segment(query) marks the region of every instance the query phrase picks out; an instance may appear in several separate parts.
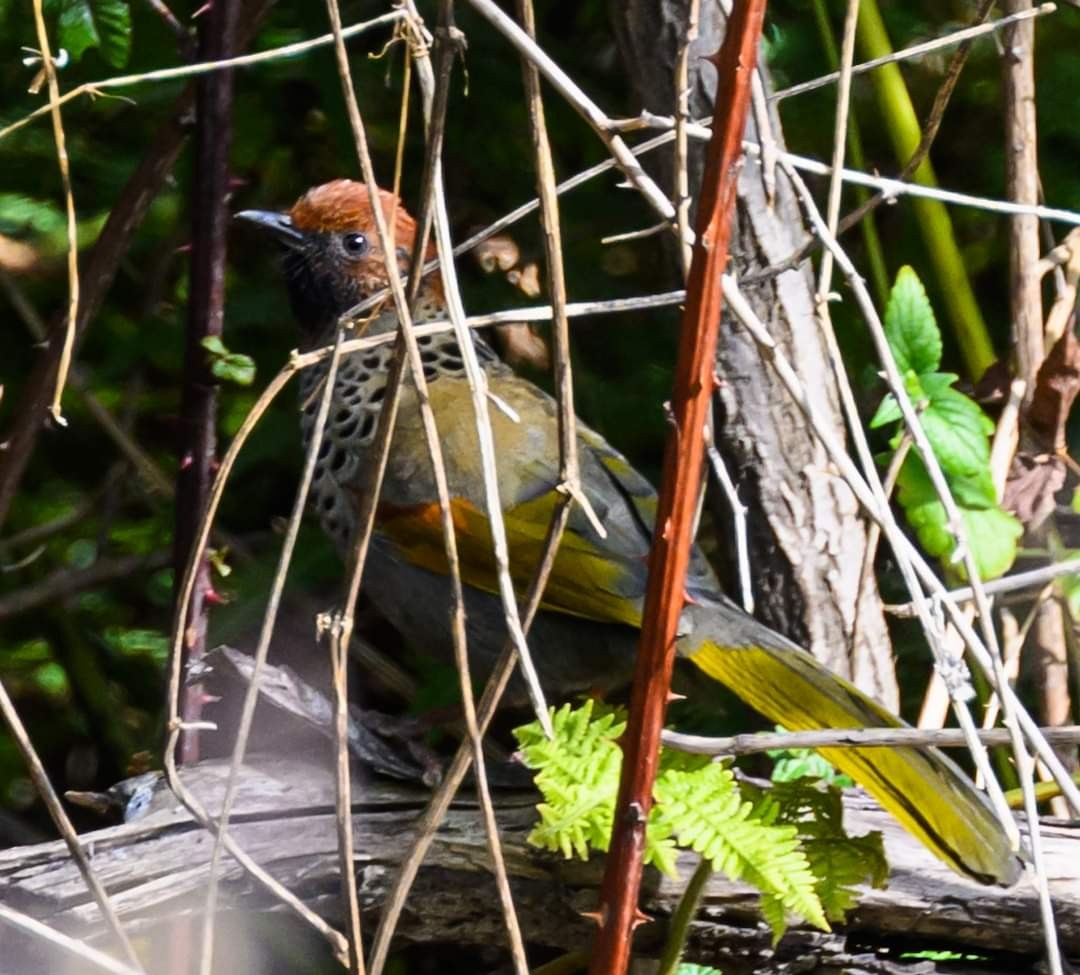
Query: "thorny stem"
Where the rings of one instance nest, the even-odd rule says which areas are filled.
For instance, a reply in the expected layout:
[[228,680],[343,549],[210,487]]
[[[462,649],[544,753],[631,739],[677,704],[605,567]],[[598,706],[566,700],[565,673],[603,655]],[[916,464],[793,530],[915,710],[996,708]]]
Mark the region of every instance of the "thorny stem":
[[667,442],[643,613],[643,621],[626,732],[621,743],[624,753],[614,825],[601,894],[600,919],[590,970],[595,975],[622,975],[629,963],[632,934],[640,919],[637,903],[642,872],[645,825],[651,804],[661,733],[673,667],[678,623],[685,601],[685,583],[704,459],[704,430],[709,409],[721,307],[721,277],[726,263],[737,184],[737,171],[765,5],[764,0],[750,0],[734,7],[717,60],[718,77],[713,134],[708,147],[698,212],[698,232],[687,290],[687,301],[673,382],[672,413],[675,421]]

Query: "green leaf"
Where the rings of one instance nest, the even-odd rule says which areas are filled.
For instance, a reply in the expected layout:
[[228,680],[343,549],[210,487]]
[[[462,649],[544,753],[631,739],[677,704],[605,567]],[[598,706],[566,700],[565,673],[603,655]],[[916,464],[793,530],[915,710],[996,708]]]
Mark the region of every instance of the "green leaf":
[[910,370],[920,376],[935,371],[940,363],[942,352],[942,341],[933,311],[921,282],[913,269],[905,265],[899,271],[890,294],[885,316],[884,327],[887,340],[902,374]]
[[114,68],[121,68],[129,61],[131,46],[131,12],[127,0],[63,0],[58,24],[60,45],[68,51],[73,60],[77,61],[88,49],[97,49],[103,60]]
[[[910,454],[901,469],[897,484],[897,498],[917,536],[920,544],[928,554],[949,564],[966,580],[966,573],[962,564],[950,563],[957,542],[949,528],[944,506],[938,498],[921,459],[916,454]],[[971,551],[981,578],[985,580],[1000,576],[1010,568],[1016,557],[1017,544],[1023,530],[1019,521],[998,506],[975,508],[963,506],[957,498]]]
[[66,219],[61,209],[49,201],[39,200],[13,193],[0,193],[0,231],[10,234],[15,234],[28,231],[43,235],[64,232],[66,228]]
[[[942,384],[935,389],[928,389],[930,401],[921,418],[922,425],[935,455],[948,479],[961,477],[981,479],[987,493],[983,501],[987,506],[996,503],[996,496],[989,470],[990,447],[988,438],[994,433],[994,426],[975,401],[947,385]],[[952,382],[956,377],[935,374],[936,378]]]
[[256,372],[255,364],[252,358],[243,354],[230,352],[219,336],[213,335],[202,338],[200,344],[207,352],[207,362],[212,374],[220,380],[243,386],[251,385],[254,380]]
[[676,975],[722,975],[721,970],[705,965],[701,965],[683,962],[679,964],[676,969]]

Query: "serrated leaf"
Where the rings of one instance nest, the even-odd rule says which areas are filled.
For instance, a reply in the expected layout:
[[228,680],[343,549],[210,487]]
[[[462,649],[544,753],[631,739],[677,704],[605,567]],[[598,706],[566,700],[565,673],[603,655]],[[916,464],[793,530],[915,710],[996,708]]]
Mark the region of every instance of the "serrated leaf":
[[131,12],[127,0],[63,0],[58,23],[60,45],[67,50],[73,60],[78,61],[87,50],[96,48],[104,61],[115,68],[122,68],[130,58],[131,40]]
[[[994,431],[993,425],[975,402],[963,394],[951,388],[942,388],[933,394],[921,418],[922,425],[935,455],[947,477],[969,477],[984,472],[989,479],[989,465],[990,447],[988,438]],[[990,495],[986,500],[987,505],[996,501],[991,482]]]
[[[957,543],[949,528],[944,506],[938,498],[921,459],[911,453],[902,467],[897,483],[897,498],[918,538],[920,544],[928,554],[948,564],[966,580],[966,573],[962,564],[950,562]],[[960,508],[968,541],[981,578],[987,580],[999,576],[1008,570],[1015,560],[1017,543],[1023,531],[1020,521],[997,506],[978,508],[964,507]]]
[[941,337],[932,308],[919,278],[911,267],[906,265],[899,270],[890,294],[885,316],[884,327],[887,340],[902,374],[910,370],[919,375],[936,371],[940,363],[942,352]]

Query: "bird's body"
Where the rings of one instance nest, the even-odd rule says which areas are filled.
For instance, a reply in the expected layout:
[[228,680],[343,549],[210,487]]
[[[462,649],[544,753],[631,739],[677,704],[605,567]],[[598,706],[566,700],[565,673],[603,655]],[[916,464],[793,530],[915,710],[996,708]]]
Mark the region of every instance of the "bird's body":
[[[551,695],[617,687],[631,677],[640,627],[655,509],[655,489],[598,434],[580,422],[577,429],[583,490],[606,531],[602,537],[578,506],[574,508],[529,643],[542,682]],[[695,552],[686,586],[689,599],[681,619],[678,652],[706,675],[728,686],[757,710],[791,730],[896,726],[902,722],[794,644],[748,616],[724,596],[704,556]],[[406,376],[363,584],[372,600],[406,637],[425,649],[450,652],[448,613],[450,593],[433,472],[424,437],[415,384]],[[833,749],[825,755],[856,778],[928,846],[957,870],[984,882],[1010,883],[1018,864],[989,806],[958,767],[934,749]],[[344,180],[310,190],[287,215],[249,212],[246,216],[277,231],[286,244],[286,269],[293,306],[308,345],[327,344],[340,314],[386,284],[385,261],[376,243],[367,188]],[[489,667],[507,640],[497,589],[474,414],[460,350],[451,332],[420,339],[431,404],[438,424],[465,586],[469,654],[479,672]],[[520,588],[531,578],[558,495],[558,425],[554,402],[545,392],[514,374],[481,340],[475,344],[491,393],[501,407],[490,410],[512,575]],[[389,344],[343,357],[312,487],[313,506],[345,558],[351,552],[360,498],[369,488],[371,454],[391,356]],[[303,383],[302,428],[308,441],[326,368],[309,371]],[[396,243],[411,247],[413,223],[393,196],[383,193],[383,211],[393,222]],[[425,281],[415,316],[420,321],[442,313],[442,285],[434,275]],[[397,325],[392,312],[383,310],[364,334],[392,331]],[[400,271],[408,255],[399,248]]]

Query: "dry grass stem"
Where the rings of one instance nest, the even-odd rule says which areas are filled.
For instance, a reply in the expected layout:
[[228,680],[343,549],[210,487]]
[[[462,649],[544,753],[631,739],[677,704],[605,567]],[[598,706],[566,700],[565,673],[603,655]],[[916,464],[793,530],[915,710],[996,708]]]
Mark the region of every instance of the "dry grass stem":
[[50,409],[54,421],[66,427],[61,408],[61,401],[71,363],[79,304],[79,287],[77,221],[71,182],[70,167],[62,118],[60,110],[61,99],[56,74],[56,66],[52,55],[43,12],[43,0],[33,0],[33,15],[50,101],[45,108],[51,115],[56,152],[65,200],[67,235],[67,263],[69,298],[65,334],[58,363],[55,389]]

